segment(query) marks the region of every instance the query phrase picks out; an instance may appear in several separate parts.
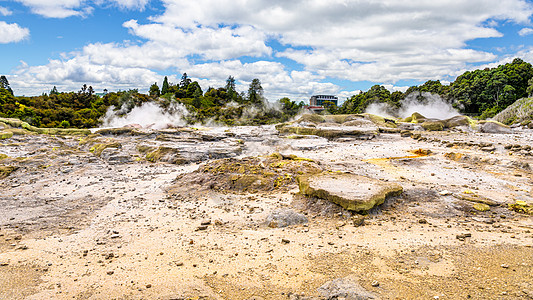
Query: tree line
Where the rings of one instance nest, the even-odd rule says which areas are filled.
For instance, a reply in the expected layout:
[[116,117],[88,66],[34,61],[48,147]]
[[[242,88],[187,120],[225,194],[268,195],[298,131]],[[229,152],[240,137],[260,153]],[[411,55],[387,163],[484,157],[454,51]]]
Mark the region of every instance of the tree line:
[[420,102],[424,101],[422,93],[427,92],[438,95],[451,104],[462,113],[479,115],[483,118],[491,117],[519,99],[533,95],[533,70],[532,65],[516,57],[512,62],[497,67],[465,72],[448,85],[444,85],[438,80],[430,80],[419,86],[412,86],[404,92],[396,91],[392,93],[382,86],[374,85],[368,91],[359,93],[346,100],[341,106],[337,107],[332,106],[328,107],[329,112],[337,114],[362,113],[373,103],[386,103],[392,108],[399,109],[407,96],[414,93],[420,97]]
[[264,91],[259,79],[253,79],[249,86],[247,92],[237,92],[236,87],[236,81],[233,76],[229,76],[224,87],[214,88],[210,87],[204,94],[198,82],[191,80],[185,72],[178,83],[171,83],[165,76],[160,89],[157,83],[151,84],[148,94],[139,93],[137,89],[106,93],[100,96],[95,94],[94,90],[91,86],[83,85],[78,92],[59,92],[55,86],[47,93],[35,97],[15,96],[5,76],[1,76],[0,87],[0,117],[11,117],[18,118],[32,125],[40,127],[63,127],[90,128],[100,126],[104,116],[110,109],[116,115],[125,115],[133,109],[147,102],[155,102],[164,110],[171,111],[173,102],[184,105],[191,113],[186,117],[190,123],[213,121],[229,125],[256,125],[274,123],[286,121],[298,113],[303,104],[294,102],[287,98],[280,99],[276,105],[270,105],[264,97]]
[[[146,102],[154,102],[164,109],[172,109],[172,103],[178,103],[183,105],[192,113],[187,116],[189,122],[194,123],[212,121],[229,125],[259,125],[286,121],[298,113],[304,104],[287,98],[280,99],[273,105],[268,103],[264,97],[264,91],[259,79],[253,79],[246,91],[236,91],[236,80],[232,75],[227,78],[225,86],[217,88],[210,87],[204,92],[197,81],[191,80],[185,72],[178,83],[171,83],[165,76],[160,88],[157,82],[151,85],[148,94],[139,93],[137,89],[106,93],[102,96],[96,95],[92,87],[84,84],[78,92],[59,92],[55,86],[47,93],[33,97],[15,96],[5,75],[0,77],[0,116],[18,118],[38,127],[66,127],[89,128],[99,126],[105,114],[111,109],[118,115],[123,115]],[[383,86],[375,84],[367,91],[352,96],[339,106],[326,103],[327,112],[335,114],[363,113],[371,103],[386,103],[393,109],[401,109],[402,101],[410,94],[418,95],[420,102],[424,101],[423,92],[437,94],[457,108],[462,113],[481,115],[482,118],[491,117],[511,104],[516,100],[533,94],[533,66],[516,57],[512,62],[493,68],[465,72],[448,85],[443,85],[439,80],[430,80],[419,86],[412,86],[404,92],[396,91],[392,93]]]

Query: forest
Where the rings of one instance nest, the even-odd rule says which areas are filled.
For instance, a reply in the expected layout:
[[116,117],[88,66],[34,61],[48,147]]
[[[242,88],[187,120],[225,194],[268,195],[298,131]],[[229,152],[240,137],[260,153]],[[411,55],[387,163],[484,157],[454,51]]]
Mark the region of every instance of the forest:
[[[166,76],[160,86],[156,83],[151,85],[148,94],[139,93],[137,89],[106,93],[100,96],[96,94],[91,86],[83,85],[78,92],[59,92],[55,86],[47,93],[33,97],[15,96],[6,77],[0,76],[0,117],[11,117],[18,118],[34,126],[68,128],[68,127],[87,128],[98,127],[109,108],[113,109],[115,114],[123,115],[146,102],[154,102],[164,109],[171,109],[173,103],[179,103],[185,106],[190,113],[186,118],[189,123],[204,123],[208,121],[228,125],[254,125],[269,124],[287,121],[298,113],[304,105],[303,101],[297,102],[287,98],[283,98],[271,103],[265,99],[264,92],[259,79],[253,79],[247,91],[237,91],[234,77],[229,75],[225,86],[217,88],[210,87],[204,92],[197,81],[192,81],[185,72],[178,83],[170,83]],[[533,94],[533,68],[531,64],[517,58],[510,63],[493,68],[465,72],[448,85],[443,85],[440,81],[430,80],[419,86],[412,86],[405,92],[396,91],[392,93],[383,86],[374,84],[369,90],[350,97],[339,106],[331,105],[327,106],[326,113],[337,114],[363,113],[371,103],[387,103],[390,107],[400,109],[402,102],[409,94],[427,92],[438,95],[458,109],[460,112],[485,118],[493,116],[517,100]],[[425,101],[422,96],[419,101]]]
[[[455,81],[443,86],[439,80],[430,80],[419,86],[412,86],[403,93],[398,91],[391,92],[381,85],[373,85],[367,92],[363,92],[348,99],[339,107],[328,107],[329,113],[363,113],[371,103],[385,103],[394,108],[400,108],[404,99],[410,94],[427,92],[438,95],[451,104],[462,113],[477,116],[482,119],[492,117],[517,100],[533,94],[533,69],[532,65],[516,57],[512,62],[495,68],[487,68],[482,70],[468,71],[457,77]],[[422,96],[419,101],[424,101]]]

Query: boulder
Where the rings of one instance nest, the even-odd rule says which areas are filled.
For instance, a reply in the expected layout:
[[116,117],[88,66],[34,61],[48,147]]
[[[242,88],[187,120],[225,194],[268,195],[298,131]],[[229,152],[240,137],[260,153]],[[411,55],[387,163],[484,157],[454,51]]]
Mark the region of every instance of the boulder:
[[296,212],[290,209],[277,209],[272,212],[267,218],[267,223],[269,227],[274,228],[278,228],[307,223],[308,221],[307,217],[304,215]]
[[463,126],[470,126],[470,118],[466,116],[459,115],[448,119],[444,120],[445,123],[445,127],[449,128],[453,128]]
[[404,119],[403,122],[412,123],[421,123],[425,122],[427,118],[420,114],[421,113],[415,112],[410,116]]
[[375,206],[381,204],[385,201],[386,197],[401,194],[403,190],[401,186],[395,183],[386,182],[368,177],[353,174],[343,173],[322,173],[311,175],[302,175],[297,178],[299,186],[300,192],[305,195],[312,196],[328,200],[339,205],[347,210],[363,212],[371,209]]
[[[395,120],[388,118],[384,118],[380,116],[364,113],[366,114],[340,115],[326,115],[306,114],[296,121],[279,124],[274,127],[282,134],[311,135],[332,139],[342,137],[353,137],[364,140],[371,139],[376,136],[381,132],[388,132],[397,127]],[[391,132],[400,132],[394,130]]]
[[492,121],[483,121],[485,122],[480,122],[480,131],[484,133],[504,134],[508,134],[512,133],[512,129],[508,126],[498,122]]
[[444,130],[444,122],[442,121],[426,121],[421,124],[421,125],[425,130],[430,131],[440,131]]
[[330,139],[349,136],[350,137],[354,137],[362,139],[371,139],[378,135],[379,135],[378,128],[374,126],[366,128],[364,127],[341,126],[329,127],[322,127],[300,126],[296,124],[291,125],[276,126],[276,128],[280,133],[285,134],[309,135],[313,135]]

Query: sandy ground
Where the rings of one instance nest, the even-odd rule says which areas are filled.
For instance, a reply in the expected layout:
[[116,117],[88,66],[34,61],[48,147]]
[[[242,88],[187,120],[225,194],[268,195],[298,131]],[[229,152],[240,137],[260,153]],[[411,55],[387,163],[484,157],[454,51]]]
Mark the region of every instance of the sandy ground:
[[[364,141],[349,138],[332,141],[318,138],[286,139],[278,137],[272,129],[234,128],[235,137],[243,140],[245,149],[241,156],[270,154],[275,151],[317,160],[326,170],[348,172],[399,183],[405,189],[402,195],[388,200],[365,216],[364,226],[355,226],[351,220],[352,214],[323,200],[302,197],[295,183],[286,191],[247,193],[201,189],[196,191],[173,181],[178,175],[196,170],[199,164],[176,165],[139,160],[122,164],[111,164],[78,146],[78,139],[41,136],[17,136],[1,142],[0,153],[8,155],[20,168],[0,182],[0,299],[312,299],[321,297],[320,287],[333,280],[344,279],[355,282],[377,299],[533,299],[533,217],[509,210],[508,206],[517,200],[533,202],[533,157],[510,151],[505,145],[533,145],[533,131],[507,135],[451,133],[421,133],[427,140],[416,140],[396,134],[382,134],[375,139]],[[265,222],[269,214],[279,208],[296,210],[307,215],[309,223],[283,228],[269,228]],[[473,210],[473,202],[460,199],[462,195],[475,195],[493,202],[488,212]],[[416,149],[431,150],[430,156],[412,155]],[[489,142],[495,149],[483,149]],[[127,144],[128,137],[117,137]],[[172,193],[165,191],[172,185]]]

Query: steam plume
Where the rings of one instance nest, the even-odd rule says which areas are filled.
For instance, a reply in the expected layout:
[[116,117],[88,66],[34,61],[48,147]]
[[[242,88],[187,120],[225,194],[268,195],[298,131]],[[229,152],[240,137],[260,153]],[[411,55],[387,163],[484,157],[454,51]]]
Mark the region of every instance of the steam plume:
[[428,118],[445,119],[460,115],[459,111],[437,94],[433,94],[428,92],[422,92],[420,93],[416,92],[408,94],[406,97],[401,103],[401,107],[398,109],[391,106],[385,103],[374,103],[368,106],[365,112],[379,115],[387,117],[392,117],[405,118],[412,115],[415,111]]

